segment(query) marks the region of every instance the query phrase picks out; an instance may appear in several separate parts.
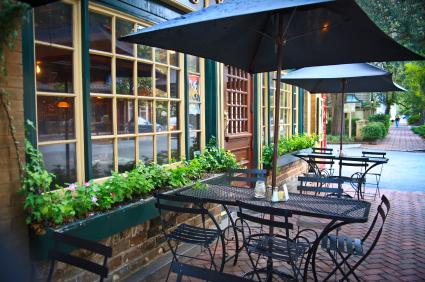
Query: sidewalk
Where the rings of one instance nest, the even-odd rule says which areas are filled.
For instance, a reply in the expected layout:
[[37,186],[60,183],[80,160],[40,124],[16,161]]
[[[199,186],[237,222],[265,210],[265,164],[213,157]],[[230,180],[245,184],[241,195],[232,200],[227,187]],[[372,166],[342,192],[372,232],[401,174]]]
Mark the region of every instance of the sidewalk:
[[416,134],[411,131],[410,126],[406,125],[400,125],[398,128],[394,126],[390,127],[389,133],[386,138],[378,142],[378,144],[363,144],[362,147],[366,149],[375,149],[387,151],[404,151],[408,152],[415,151],[425,151],[425,140]]

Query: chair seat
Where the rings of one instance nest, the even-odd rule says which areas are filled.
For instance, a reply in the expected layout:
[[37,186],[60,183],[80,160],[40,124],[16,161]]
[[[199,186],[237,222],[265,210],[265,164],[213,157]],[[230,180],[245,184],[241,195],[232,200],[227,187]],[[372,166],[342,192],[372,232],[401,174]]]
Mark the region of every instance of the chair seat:
[[359,255],[359,256],[363,255],[363,249],[362,240],[345,236],[328,235],[328,236],[323,239],[322,240],[321,245],[322,249],[324,249],[330,251],[340,251],[338,252],[354,255]]
[[208,229],[185,224],[181,224],[174,230],[167,235],[167,239],[169,239],[191,244],[202,245],[209,245],[220,236],[220,231],[215,229]]
[[[264,234],[259,235],[255,235],[250,237],[250,241],[248,247],[248,251],[254,253],[263,255],[271,258],[289,262],[292,261],[296,261],[300,257],[307,251],[310,246],[307,242],[297,242],[293,240],[289,240],[289,244],[287,239],[283,237],[272,236]],[[288,251],[288,244],[290,249]]]

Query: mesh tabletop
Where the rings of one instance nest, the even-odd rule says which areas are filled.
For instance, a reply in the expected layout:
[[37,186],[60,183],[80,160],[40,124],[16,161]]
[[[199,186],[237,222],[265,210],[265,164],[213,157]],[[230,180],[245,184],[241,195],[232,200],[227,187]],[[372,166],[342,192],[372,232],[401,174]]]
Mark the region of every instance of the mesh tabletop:
[[302,194],[290,193],[289,201],[273,203],[264,199],[256,199],[254,196],[254,189],[230,186],[216,185],[211,184],[205,189],[193,189],[189,188],[178,193],[184,195],[204,199],[210,202],[229,205],[236,205],[236,201],[240,201],[263,206],[267,206],[289,210],[294,214],[302,215],[320,218],[333,219],[349,222],[365,222],[367,221],[371,203],[364,201],[351,199],[326,197]]

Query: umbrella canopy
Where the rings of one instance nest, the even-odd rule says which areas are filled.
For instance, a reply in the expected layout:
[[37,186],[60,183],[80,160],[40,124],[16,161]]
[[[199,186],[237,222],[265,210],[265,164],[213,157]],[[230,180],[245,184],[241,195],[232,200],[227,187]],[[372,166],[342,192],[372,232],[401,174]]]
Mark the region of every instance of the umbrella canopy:
[[339,93],[343,92],[343,88],[342,80],[345,79],[345,87],[344,92],[352,93],[361,92],[375,92],[398,91],[405,91],[405,89],[393,82],[391,73],[366,63],[361,63],[357,64],[347,64],[324,66],[302,68],[291,72],[286,75],[282,76],[281,81],[293,85],[298,86],[309,91],[311,93]]
[[[252,73],[277,71],[277,82],[276,93],[280,93],[280,82],[281,70],[311,66],[374,61],[409,60],[420,60],[422,57],[399,45],[376,26],[353,0],[226,0],[223,4],[211,6],[153,26],[121,38],[124,41],[178,51],[214,60],[243,69]],[[279,128],[275,126],[272,179],[272,187],[276,187]],[[280,95],[275,95],[275,105],[280,105]],[[274,120],[279,120],[279,111],[275,111]]]
[[[405,91],[405,89],[393,82],[391,73],[366,63],[358,64],[347,64],[312,67],[306,67],[289,73],[281,78],[281,81],[293,85],[298,86],[307,90],[311,93],[341,93],[342,97],[341,102],[341,109],[345,108],[344,107],[345,100],[344,96],[346,92],[376,92],[399,91]],[[344,122],[344,112],[341,110],[340,147],[340,152],[342,152],[342,145]],[[340,177],[341,175],[341,162],[340,164]]]
[[282,15],[284,53],[281,60],[282,69],[292,69],[310,66],[365,62],[401,60],[419,60],[423,58],[397,43],[378,28],[353,0],[341,0],[337,1],[325,0],[227,0],[223,3],[206,8],[141,30],[121,39],[130,42],[174,50],[214,60],[243,69],[252,73],[275,71],[278,67],[276,41],[279,31],[277,15]]

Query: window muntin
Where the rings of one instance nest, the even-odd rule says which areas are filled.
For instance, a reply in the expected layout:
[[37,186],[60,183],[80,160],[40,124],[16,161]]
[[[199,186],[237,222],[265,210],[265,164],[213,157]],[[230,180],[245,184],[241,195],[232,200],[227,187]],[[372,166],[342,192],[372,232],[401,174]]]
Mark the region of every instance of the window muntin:
[[42,154],[47,170],[55,174],[54,184],[63,184],[77,181],[79,176],[78,169],[79,160],[77,156],[79,151],[79,145],[76,118],[76,110],[79,103],[81,94],[78,85],[76,75],[76,55],[77,51],[75,41],[77,34],[73,29],[73,24],[76,18],[75,5],[59,2],[55,2],[34,9],[35,57],[36,92],[37,142],[38,147]]
[[[90,11],[91,18],[102,18],[104,23],[111,21],[111,34],[115,34],[115,40],[111,42],[111,51],[107,51],[94,48],[90,49],[91,60],[95,62],[91,72],[95,76],[91,80],[92,140],[96,146],[92,146],[92,153],[93,174],[95,178],[110,176],[110,170],[122,172],[130,169],[138,162],[148,163],[154,161],[160,164],[167,164],[174,160],[180,160],[180,148],[182,135],[180,125],[181,90],[180,86],[181,72],[178,53],[161,49],[141,46],[119,41],[116,39],[141,27],[137,24],[113,14],[101,14],[97,11]],[[106,153],[96,152],[103,149]],[[93,38],[90,42],[95,42],[97,38]]]
[[[279,135],[285,137],[289,137],[291,132],[290,121],[291,123],[291,110],[292,88],[289,84],[281,83],[280,92],[280,103],[279,108],[280,112],[279,131]],[[275,106],[274,102],[276,91],[276,72],[272,72],[274,73],[270,73],[270,110],[269,114],[270,118],[270,126],[269,130],[270,134],[270,138],[273,139],[274,137],[274,128],[275,124],[274,117]]]

